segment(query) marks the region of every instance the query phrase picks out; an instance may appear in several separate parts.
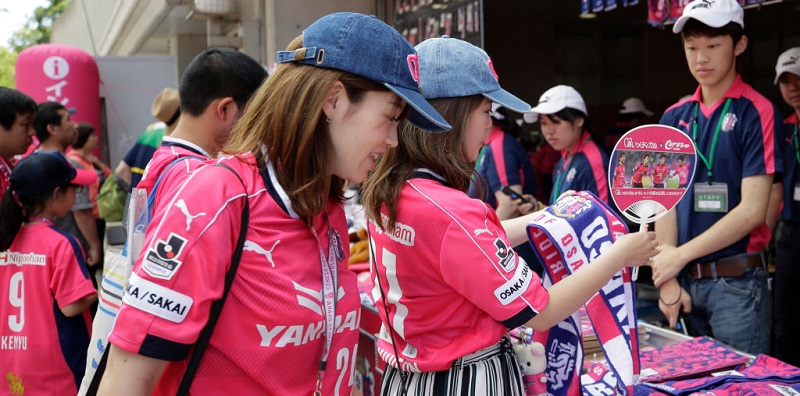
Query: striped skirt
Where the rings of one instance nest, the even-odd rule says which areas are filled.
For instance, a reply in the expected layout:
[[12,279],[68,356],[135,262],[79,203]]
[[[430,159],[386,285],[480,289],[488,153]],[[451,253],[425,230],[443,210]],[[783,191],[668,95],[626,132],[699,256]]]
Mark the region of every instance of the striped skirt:
[[387,364],[383,377],[381,391],[381,396],[441,396],[445,395],[456,396],[524,396],[525,392],[520,371],[515,354],[508,339],[504,337],[499,343],[465,356],[455,361],[450,369],[434,372],[424,372],[420,373],[406,372],[404,381],[399,370]]

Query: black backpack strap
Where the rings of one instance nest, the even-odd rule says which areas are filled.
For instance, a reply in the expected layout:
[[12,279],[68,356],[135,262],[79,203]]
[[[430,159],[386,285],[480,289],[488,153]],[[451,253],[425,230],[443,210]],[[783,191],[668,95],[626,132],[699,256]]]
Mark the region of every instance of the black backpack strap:
[[249,201],[246,187],[241,177],[231,168],[225,164],[217,164],[213,165],[223,167],[231,171],[242,183],[245,193],[245,204],[242,213],[242,218],[239,236],[235,250],[232,257],[231,265],[225,277],[224,289],[221,298],[212,303],[209,318],[207,323],[202,330],[195,345],[194,350],[183,378],[177,392],[178,396],[188,395],[191,385],[196,373],[203,355],[206,350],[236,274],[242,253],[249,221]]

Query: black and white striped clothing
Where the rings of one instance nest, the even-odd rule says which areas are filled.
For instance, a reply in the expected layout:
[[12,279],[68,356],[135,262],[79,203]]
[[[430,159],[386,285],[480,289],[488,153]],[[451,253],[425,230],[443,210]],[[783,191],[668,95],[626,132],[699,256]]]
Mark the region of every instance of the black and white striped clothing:
[[[525,392],[520,371],[516,357],[508,338],[504,337],[499,343],[465,356],[455,361],[450,369],[441,371],[416,373],[412,372],[406,372],[405,388],[407,396],[514,396],[524,396]],[[401,388],[402,382],[401,371],[388,364],[383,377],[381,396],[399,396],[403,395]]]

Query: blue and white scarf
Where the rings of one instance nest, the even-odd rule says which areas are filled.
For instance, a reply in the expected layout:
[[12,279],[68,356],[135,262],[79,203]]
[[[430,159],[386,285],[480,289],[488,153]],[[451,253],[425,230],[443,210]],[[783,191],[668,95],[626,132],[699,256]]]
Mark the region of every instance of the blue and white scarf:
[[[548,361],[546,370],[548,392],[552,395],[576,395],[582,392],[588,395],[629,395],[639,375],[638,338],[636,324],[635,297],[629,269],[624,267],[595,295],[584,306],[611,370],[603,375],[593,379],[593,383],[580,385],[580,376],[584,355],[581,339],[580,320],[577,312],[547,331],[533,333],[533,340],[544,344]],[[575,195],[564,197],[543,211],[528,224],[529,239],[545,268],[543,285],[547,288],[591,262],[612,245],[618,237],[628,232],[627,227],[609,207],[595,196],[587,192],[580,192]]]

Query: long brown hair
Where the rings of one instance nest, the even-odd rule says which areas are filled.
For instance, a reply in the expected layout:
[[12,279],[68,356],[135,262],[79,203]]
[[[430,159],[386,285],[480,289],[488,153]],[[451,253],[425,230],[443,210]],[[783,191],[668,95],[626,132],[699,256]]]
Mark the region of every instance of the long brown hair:
[[399,143],[397,147],[389,149],[385,155],[379,160],[375,170],[368,176],[362,187],[362,201],[368,217],[374,220],[381,219],[380,210],[384,204],[389,214],[388,223],[380,225],[386,230],[393,230],[397,217],[397,207],[400,194],[405,182],[418,168],[426,168],[443,177],[452,188],[467,192],[472,178],[477,176],[473,162],[468,159],[466,153],[466,126],[473,111],[481,105],[484,99],[483,95],[475,95],[470,97],[430,99],[429,103],[453,126],[450,131],[439,133],[430,133],[413,126],[408,122],[404,123],[399,134]]
[[[293,209],[304,219],[308,219],[322,212],[328,199],[343,201],[344,180],[332,174],[331,163],[335,153],[322,108],[332,86],[338,81],[342,83],[350,101],[358,105],[368,91],[389,91],[383,85],[347,72],[293,63],[284,63],[259,87],[246,107],[244,113],[235,126],[223,152],[229,154],[254,153],[260,167],[264,166],[267,159],[275,165],[277,179],[290,198]],[[286,50],[294,50],[302,46],[302,35],[294,39]]]

